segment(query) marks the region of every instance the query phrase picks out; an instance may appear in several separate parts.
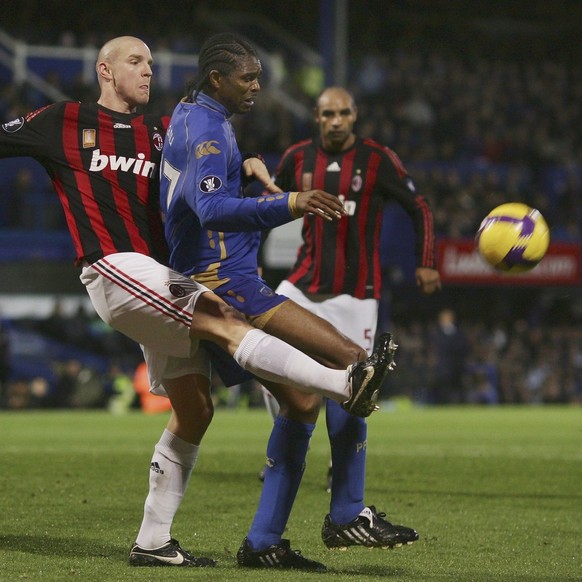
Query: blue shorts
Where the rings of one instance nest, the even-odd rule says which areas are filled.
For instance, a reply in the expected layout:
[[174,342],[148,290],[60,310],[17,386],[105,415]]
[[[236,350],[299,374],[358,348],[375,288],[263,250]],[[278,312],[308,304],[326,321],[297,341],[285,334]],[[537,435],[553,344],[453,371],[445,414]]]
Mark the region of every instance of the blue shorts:
[[[214,289],[214,293],[219,296],[227,303],[249,317],[251,321],[255,320],[256,327],[261,328],[261,316],[265,313],[268,319],[268,312],[277,307],[287,300],[286,296],[277,294],[260,277],[232,276],[228,282]],[[246,371],[237,364],[234,359],[225,352],[217,345],[206,341],[202,343],[209,354],[213,371],[219,375],[224,385],[228,387],[245,382],[254,377],[251,373]]]
[[207,340],[201,340],[200,344],[206,351],[210,359],[210,363],[212,368],[212,372],[217,374],[220,378],[224,386],[229,387],[246,382],[254,378],[254,375],[240,367],[237,363],[228,353],[223,350],[216,344]]
[[264,280],[258,277],[240,276],[231,276],[229,281],[213,289],[214,293],[219,296],[230,305],[251,318],[255,318],[264,314],[288,300],[286,296],[278,294],[268,286]]

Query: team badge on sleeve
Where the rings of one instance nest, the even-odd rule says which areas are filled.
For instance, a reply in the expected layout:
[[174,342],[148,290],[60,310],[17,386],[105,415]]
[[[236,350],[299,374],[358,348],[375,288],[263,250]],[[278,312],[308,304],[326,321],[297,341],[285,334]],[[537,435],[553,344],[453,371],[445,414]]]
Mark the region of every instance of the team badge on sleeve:
[[207,193],[211,193],[216,191],[221,188],[222,182],[220,178],[216,176],[206,176],[200,181],[199,185],[199,189],[203,192]]
[[13,133],[21,129],[24,124],[24,120],[23,116],[13,120],[9,122],[2,124],[2,128],[5,132],[9,133]]

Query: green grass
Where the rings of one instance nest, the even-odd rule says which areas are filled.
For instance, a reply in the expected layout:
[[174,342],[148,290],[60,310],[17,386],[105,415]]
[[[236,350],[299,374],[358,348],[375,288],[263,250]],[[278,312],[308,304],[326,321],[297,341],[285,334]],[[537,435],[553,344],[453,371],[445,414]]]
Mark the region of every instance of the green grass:
[[330,498],[323,490],[329,450],[322,422],[314,434],[303,483],[285,535],[308,557],[327,563],[329,574],[317,575],[298,572],[247,571],[236,567],[235,553],[250,524],[260,491],[257,473],[262,463],[271,420],[264,410],[218,410],[205,442],[187,495],[174,524],[173,534],[186,548],[220,559],[214,570],[132,569],[126,563],[127,553],[139,526],[147,486],[149,458],[167,417],[136,414],[115,417],[104,412],[32,412],[0,414],[2,473],[0,480],[0,581],[59,581],[242,580],[306,580],[323,579],[365,581],[386,578],[392,581],[520,581],[524,582],[582,580],[582,408],[569,407],[395,409],[385,406],[369,419],[367,501],[386,511],[392,520],[416,527],[422,538],[412,546],[385,551],[356,548],[343,552],[328,552],[318,536]]

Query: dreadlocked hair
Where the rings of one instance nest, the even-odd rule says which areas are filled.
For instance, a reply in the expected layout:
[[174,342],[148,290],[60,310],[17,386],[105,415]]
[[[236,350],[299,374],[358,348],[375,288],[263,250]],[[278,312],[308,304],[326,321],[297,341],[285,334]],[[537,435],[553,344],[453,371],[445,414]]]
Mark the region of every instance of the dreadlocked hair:
[[222,75],[229,75],[236,67],[239,60],[245,57],[257,57],[257,52],[251,43],[243,36],[231,33],[219,33],[206,40],[202,46],[199,54],[198,65],[198,80],[191,84],[188,90],[187,101],[195,102],[197,96],[200,91],[208,86],[210,74],[212,70],[216,70]]

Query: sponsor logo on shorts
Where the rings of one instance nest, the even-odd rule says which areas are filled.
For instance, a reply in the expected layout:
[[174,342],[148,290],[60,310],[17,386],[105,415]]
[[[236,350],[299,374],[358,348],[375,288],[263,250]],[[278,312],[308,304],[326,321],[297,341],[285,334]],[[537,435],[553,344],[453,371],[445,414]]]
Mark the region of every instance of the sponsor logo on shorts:
[[186,291],[183,286],[176,284],[170,284],[169,286],[169,290],[172,295],[178,298],[182,298],[186,295]]
[[3,130],[8,133],[13,133],[17,131],[23,127],[24,123],[24,119],[25,118],[22,117],[15,119],[2,125]]
[[207,193],[211,193],[216,191],[221,188],[222,182],[219,177],[215,176],[206,176],[199,182],[199,189],[203,192]]

